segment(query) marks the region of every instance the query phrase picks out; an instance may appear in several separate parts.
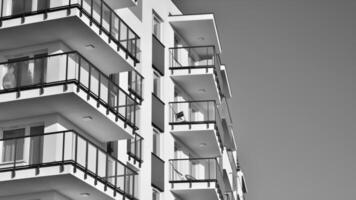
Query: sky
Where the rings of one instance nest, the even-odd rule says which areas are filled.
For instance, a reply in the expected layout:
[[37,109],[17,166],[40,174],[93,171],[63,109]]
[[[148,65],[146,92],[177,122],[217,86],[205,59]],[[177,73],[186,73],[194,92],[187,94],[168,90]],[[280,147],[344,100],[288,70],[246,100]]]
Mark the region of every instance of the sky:
[[247,200],[354,200],[356,196],[356,1],[348,0],[175,0],[184,13],[214,13],[219,31],[222,48],[221,61],[227,65],[233,97],[230,101],[230,106],[234,120],[234,126],[237,133],[239,158],[246,177],[248,191]]

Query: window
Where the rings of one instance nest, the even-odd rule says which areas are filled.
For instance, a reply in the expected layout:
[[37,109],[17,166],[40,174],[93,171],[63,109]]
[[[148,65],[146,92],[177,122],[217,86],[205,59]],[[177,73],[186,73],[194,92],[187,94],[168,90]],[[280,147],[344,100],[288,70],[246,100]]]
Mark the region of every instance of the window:
[[161,149],[162,149],[161,147],[162,143],[161,139],[162,135],[158,130],[154,129],[153,132],[153,153],[156,155],[160,157],[161,155]]
[[160,192],[154,189],[152,191],[152,200],[160,200]]
[[160,74],[156,71],[154,71],[153,82],[153,91],[154,95],[160,98],[161,98],[161,78]]
[[30,12],[32,8],[31,9],[32,5],[32,0],[13,0],[12,3],[12,13],[13,15],[20,14],[27,12]]
[[155,13],[153,13],[153,35],[157,37],[156,38],[160,40],[162,39],[161,36],[162,38],[161,32],[162,34],[162,21],[160,17]]
[[12,162],[16,160],[16,161],[23,160],[24,156],[24,138],[18,139],[14,139],[16,138],[25,136],[25,128],[19,128],[21,129],[16,129],[3,131],[3,139],[5,139],[3,143],[3,148],[2,161],[5,162]]

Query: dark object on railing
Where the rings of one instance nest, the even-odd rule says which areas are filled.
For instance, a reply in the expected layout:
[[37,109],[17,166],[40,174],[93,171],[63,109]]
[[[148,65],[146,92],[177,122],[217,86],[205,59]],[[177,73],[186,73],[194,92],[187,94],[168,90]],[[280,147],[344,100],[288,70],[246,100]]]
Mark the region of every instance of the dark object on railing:
[[[73,51],[64,53],[49,55],[37,56],[19,61],[11,61],[0,63],[0,68],[4,68],[3,72],[8,73],[10,69],[14,69],[15,78],[18,82],[12,87],[3,88],[4,86],[0,80],[0,93],[17,92],[17,96],[20,97],[20,91],[31,89],[39,88],[41,93],[43,93],[43,88],[51,86],[62,85],[64,91],[68,89],[68,84],[76,84],[78,93],[80,89],[85,90],[88,99],[92,98],[97,101],[97,106],[102,105],[106,107],[108,112],[112,112],[116,117],[117,121],[119,117],[125,124],[125,126],[128,125],[134,129],[139,129],[136,125],[136,113],[138,109],[138,104],[135,100],[131,98],[129,94],[113,82],[102,72],[77,52]],[[33,72],[28,71],[31,64],[33,67]]]
[[127,153],[129,157],[129,159],[134,159],[134,163],[138,162],[140,167],[141,167],[142,161],[143,163],[142,156],[142,147],[143,137],[136,133],[134,133],[134,139],[128,139],[127,142]]
[[60,10],[67,10],[67,14],[70,15],[71,9],[76,8],[80,10],[80,15],[85,14],[90,20],[90,25],[94,24],[98,26],[100,30],[100,35],[103,31],[109,38],[109,44],[112,40],[118,47],[117,51],[122,50],[126,53],[126,58],[130,57],[134,62],[135,66],[139,61],[139,43],[140,37],[119,17],[113,9],[108,6],[104,0],[95,0],[61,1],[59,5],[57,0],[53,0],[57,2],[51,5],[51,0],[47,0],[46,5],[42,6],[36,6],[36,10],[32,10],[28,9],[24,6],[24,8],[19,9],[14,13],[12,9],[6,10],[3,5],[5,0],[0,0],[0,21],[0,27],[2,26],[2,22],[6,20],[21,17],[23,24],[25,21],[25,17],[40,14],[44,14],[44,19],[48,18],[47,17],[48,13],[53,12]]
[[186,101],[174,102],[170,102],[170,125],[183,124],[203,124],[216,123],[216,121],[220,119],[218,109],[217,111],[216,102],[213,100],[209,100],[207,101],[204,100],[200,101]]
[[[88,175],[95,179],[95,183],[100,182],[106,186],[114,190],[114,197],[118,192],[130,199],[136,199],[134,189],[137,176],[137,172],[129,168],[114,157],[113,157],[100,147],[76,132],[72,130],[68,130],[35,135],[31,135],[2,139],[0,141],[13,149],[13,159],[0,167],[0,172],[4,172],[11,171],[14,178],[16,175],[16,171],[22,170],[33,169],[38,170],[39,174],[42,167],[51,167],[58,166],[61,172],[64,170],[64,166],[71,165],[74,167],[74,174],[77,170],[81,170],[84,174],[84,180]],[[19,145],[28,140],[29,145],[21,147],[23,153],[29,154],[29,157],[37,157],[39,158],[26,161],[20,165],[16,165],[19,160],[16,157],[20,150]],[[40,149],[40,151],[30,151],[34,148]],[[31,142],[35,140],[41,141],[36,143]]]

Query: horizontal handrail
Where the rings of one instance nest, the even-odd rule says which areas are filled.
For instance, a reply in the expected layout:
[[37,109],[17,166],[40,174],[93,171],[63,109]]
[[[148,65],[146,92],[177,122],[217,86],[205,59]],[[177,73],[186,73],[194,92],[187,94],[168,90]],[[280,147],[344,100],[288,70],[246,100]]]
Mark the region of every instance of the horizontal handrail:
[[[15,14],[10,11],[5,10],[4,6],[1,6],[0,15],[0,27],[1,25],[1,21],[18,17],[22,17],[29,16],[36,14],[43,14],[47,15],[48,12],[52,12],[66,9],[77,8],[83,13],[89,17],[92,23],[93,22],[99,27],[100,31],[104,31],[112,41],[113,41],[122,49],[126,52],[126,55],[132,58],[135,64],[139,62],[138,54],[139,52],[139,42],[140,38],[132,28],[128,26],[126,22],[103,0],[77,0],[61,1],[60,4],[51,5],[51,0],[47,0],[44,6],[40,7],[32,8],[28,10],[23,9],[23,11]],[[1,0],[0,5],[4,5],[5,0]],[[94,4],[97,5],[94,9]],[[71,12],[68,10],[69,14]]]
[[198,46],[183,46],[171,47],[168,49],[187,49],[202,48],[211,48],[215,49],[215,46],[213,45],[202,45]]
[[[80,87],[81,88],[88,92],[88,97],[93,96],[100,103],[104,105],[118,117],[135,129],[137,129],[136,122],[136,115],[138,103],[123,89],[114,82],[105,74],[79,53],[74,51],[55,54],[36,56],[20,60],[4,62],[0,63],[0,68],[5,66],[6,70],[1,71],[5,74],[0,74],[0,81],[2,76],[2,82],[0,82],[0,93],[16,91],[19,93],[22,89],[35,88],[41,88],[43,91],[43,87],[50,86],[54,84],[63,84],[66,91],[67,87],[67,84],[74,82],[78,85],[78,92]],[[30,64],[33,60],[32,67],[32,72],[30,69]],[[37,62],[41,60],[41,64]],[[125,97],[121,99],[119,96]]]
[[[2,138],[0,142],[7,143],[7,147],[10,146],[12,154],[6,154],[10,160],[0,166],[0,172],[5,171],[12,171],[12,176],[16,177],[16,171],[29,168],[30,167],[40,168],[46,166],[60,166],[61,171],[63,171],[66,164],[73,164],[75,173],[77,169],[81,169],[85,174],[85,178],[88,174],[93,177],[95,182],[100,181],[107,187],[107,186],[113,189],[115,193],[117,192],[131,199],[135,199],[135,177],[137,177],[138,173],[130,168],[89,139],[73,130],[65,130],[63,131],[49,132],[36,135],[28,135],[19,137],[5,138],[7,139]],[[17,162],[17,155],[21,155],[28,154],[28,160],[21,164]],[[29,145],[24,145],[25,141],[29,141]],[[6,151],[6,147],[3,145],[3,151]],[[30,151],[30,149],[37,149],[37,151]]]

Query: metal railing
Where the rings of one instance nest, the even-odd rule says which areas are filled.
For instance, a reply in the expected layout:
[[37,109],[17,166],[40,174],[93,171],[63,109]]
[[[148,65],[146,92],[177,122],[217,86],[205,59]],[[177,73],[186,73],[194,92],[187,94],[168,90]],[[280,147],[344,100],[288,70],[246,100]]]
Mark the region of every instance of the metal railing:
[[169,49],[170,51],[170,70],[192,69],[196,68],[197,69],[202,69],[206,68],[208,71],[208,68],[214,68],[216,63],[216,58],[215,47],[213,46],[190,46],[186,47],[174,47]]
[[220,119],[219,113],[217,109],[215,100],[206,100],[208,101],[202,100],[204,101],[186,101],[174,102],[170,102],[170,124],[199,124],[212,123],[216,123],[216,121]]
[[217,158],[189,158],[185,159],[173,159],[169,160],[170,166],[170,178],[169,182],[173,184],[176,183],[183,183],[188,182],[186,183],[203,182],[216,182],[219,189],[220,195],[225,194],[225,188],[223,180],[223,172]]
[[135,70],[133,70],[128,72],[128,84],[129,88],[128,89],[130,93],[131,93],[137,97],[142,101],[143,99],[142,89],[143,87],[143,81],[144,77],[138,72]]
[[45,87],[49,86],[62,85],[66,91],[69,84],[73,83],[77,85],[77,92],[81,89],[87,93],[87,99],[94,98],[97,102],[97,106],[102,105],[107,108],[107,114],[110,110],[116,116],[116,120],[119,118],[124,121],[125,125],[128,125],[134,129],[139,129],[136,125],[136,117],[138,110],[138,103],[126,92],[111,80],[102,72],[76,51],[57,54],[36,56],[30,58],[26,58],[0,63],[0,93],[17,92],[18,97],[23,90],[39,88],[42,94]]
[[90,25],[93,23],[99,27],[100,33],[103,32],[109,37],[109,42],[112,41],[118,46],[118,50],[123,50],[126,54],[126,58],[130,57],[134,61],[134,65],[139,62],[139,48],[140,38],[117,14],[104,0],[52,0],[38,1],[36,5],[32,5],[32,1],[23,1],[19,3],[15,3],[14,0],[0,0],[0,28],[2,25],[2,21],[15,18],[21,17],[23,22],[25,21],[25,17],[39,14],[43,14],[46,20],[48,13],[66,9],[69,16],[72,8],[78,8],[80,11],[80,15],[85,14],[90,20]]
[[136,133],[134,135],[134,139],[128,139],[127,142],[127,153],[129,157],[129,158],[133,158],[135,161],[139,162],[140,165],[140,167],[143,161],[142,158],[142,147],[143,137]]
[[0,139],[0,146],[3,152],[1,161],[0,172],[12,171],[12,177],[15,177],[18,170],[35,169],[38,175],[42,167],[59,166],[60,171],[63,171],[66,165],[72,165],[74,174],[78,169],[84,173],[84,180],[90,175],[95,181],[95,183],[100,182],[105,185],[105,188],[109,187],[114,190],[114,194],[119,193],[131,199],[136,199],[136,190],[137,172],[131,169],[91,141],[71,129],[66,131],[53,132],[36,135],[30,135],[19,137]]

